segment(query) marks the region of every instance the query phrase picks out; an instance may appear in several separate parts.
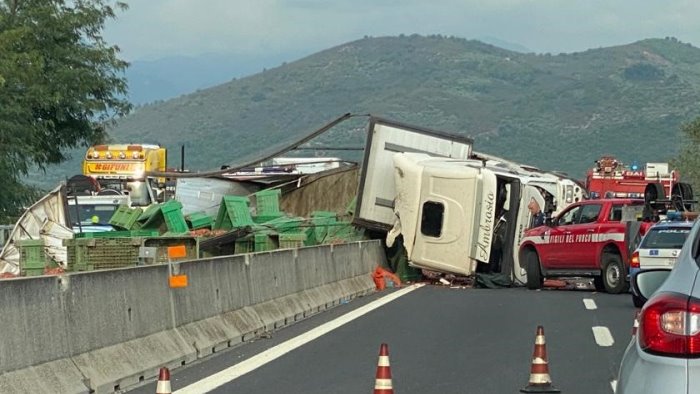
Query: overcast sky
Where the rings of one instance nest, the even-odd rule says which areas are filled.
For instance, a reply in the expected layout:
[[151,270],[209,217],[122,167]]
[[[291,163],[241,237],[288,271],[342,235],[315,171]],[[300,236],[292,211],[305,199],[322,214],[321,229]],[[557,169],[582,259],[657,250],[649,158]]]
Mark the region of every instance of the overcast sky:
[[150,60],[173,55],[194,56],[205,53],[230,53],[266,57],[276,53],[295,53],[306,55],[367,36],[393,36],[401,34],[441,34],[473,39],[491,37],[523,46],[535,52],[561,53],[624,44],[646,38],[671,36],[700,47],[700,1],[695,0],[369,0],[125,0],[130,8],[118,14],[118,19],[108,23],[105,34],[108,41],[119,46],[125,60]]

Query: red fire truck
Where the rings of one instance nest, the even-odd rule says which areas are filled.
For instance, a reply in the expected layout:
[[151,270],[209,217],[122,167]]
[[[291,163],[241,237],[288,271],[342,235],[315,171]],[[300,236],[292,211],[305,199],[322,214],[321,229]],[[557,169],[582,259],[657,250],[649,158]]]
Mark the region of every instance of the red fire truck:
[[633,251],[641,237],[654,222],[641,220],[646,201],[640,199],[618,198],[608,199],[588,200],[572,204],[545,225],[526,230],[519,248],[519,260],[527,275],[527,287],[531,289],[541,289],[545,277],[589,276],[593,277],[596,288],[611,293],[622,293],[628,289],[627,275],[629,268],[628,256]]
[[[681,176],[677,170],[671,170],[668,163],[648,163],[644,166],[634,163],[628,167],[612,156],[604,156],[595,161],[595,166],[588,170],[585,183],[590,199],[609,198],[645,198],[645,190],[650,183],[660,185],[663,190],[663,194],[655,197],[662,198],[676,194],[688,194],[683,192],[678,185]],[[692,196],[683,195],[687,198],[692,198]]]

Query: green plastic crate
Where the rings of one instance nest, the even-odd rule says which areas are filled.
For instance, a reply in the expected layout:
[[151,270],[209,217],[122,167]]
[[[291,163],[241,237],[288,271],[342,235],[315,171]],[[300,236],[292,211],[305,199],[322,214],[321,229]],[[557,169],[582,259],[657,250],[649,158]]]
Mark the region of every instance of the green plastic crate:
[[163,211],[163,214],[167,228],[167,231],[173,233],[189,233],[189,228],[185,219],[181,212],[178,208],[177,210]]
[[44,268],[31,268],[33,269],[28,269],[20,270],[20,276],[25,276],[29,277],[34,276],[39,276],[43,275],[44,271]]
[[[135,228],[144,229],[156,229],[160,232],[168,232],[181,234],[189,232],[189,228],[181,211],[182,204],[174,199],[162,204],[157,204],[148,208],[138,219],[139,226],[134,226]],[[157,208],[151,208],[155,206]]]
[[329,231],[329,227],[335,225],[337,222],[337,215],[335,212],[325,211],[316,211],[311,214],[312,217],[311,220],[314,226],[314,239],[317,243],[321,244],[325,242],[327,236]]
[[255,246],[255,252],[269,251],[277,249],[279,245],[277,235],[270,232],[258,232],[254,234]]
[[154,216],[160,213],[160,204],[155,204],[148,206],[145,211],[142,212],[137,221],[139,223],[145,223]]
[[20,261],[19,259],[20,270],[33,269],[43,269],[47,263],[47,259],[44,247],[44,242],[42,238],[37,240],[21,240],[17,242],[20,253]]
[[299,217],[291,217],[285,216],[263,223],[263,226],[276,231],[279,233],[286,232],[297,232],[301,229],[310,227],[310,223],[306,219]]
[[139,218],[143,212],[143,209],[139,207],[131,208],[126,205],[120,205],[111,218],[109,224],[122,229],[128,230],[132,229]]
[[282,192],[278,189],[269,189],[260,191],[254,194],[256,202],[256,211],[257,215],[262,216],[273,216],[275,215],[280,216],[281,214],[279,206],[279,199]]
[[349,222],[338,222],[328,226],[328,233],[326,237],[326,243],[347,242],[352,242],[361,240],[365,239],[364,234],[364,230],[356,228]]
[[220,205],[216,220],[215,221],[214,229],[223,229],[228,230],[239,227],[251,226],[255,226],[249,208],[249,201],[248,197],[240,196],[224,196]]
[[185,219],[189,224],[189,227],[194,230],[204,228],[211,228],[213,223],[213,218],[205,213],[203,212],[196,212],[186,216]]
[[182,207],[182,205],[179,201],[175,200],[169,200],[165,202],[160,204],[160,208],[162,212],[166,213],[167,212],[177,211],[181,211]]
[[303,232],[296,233],[283,233],[278,235],[279,245],[280,248],[299,248],[305,246],[307,239],[307,234]]
[[238,254],[251,253],[255,251],[255,241],[254,237],[249,235],[241,238],[236,239],[234,249],[234,254]]
[[143,238],[137,237],[116,237],[112,238],[85,238],[67,239],[63,241],[64,245],[67,249],[68,271],[83,271],[97,269],[119,268],[138,265],[139,256],[139,250],[143,243]]

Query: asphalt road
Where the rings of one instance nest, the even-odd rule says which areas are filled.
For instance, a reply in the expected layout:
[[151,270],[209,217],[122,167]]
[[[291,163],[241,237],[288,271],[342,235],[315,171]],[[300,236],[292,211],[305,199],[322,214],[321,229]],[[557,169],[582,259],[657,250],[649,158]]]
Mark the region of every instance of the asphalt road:
[[[544,326],[550,375],[554,385],[564,393],[613,393],[611,382],[615,379],[623,351],[630,338],[635,311],[629,295],[612,295],[588,291],[558,290],[529,291],[523,288],[503,289],[458,289],[436,286],[426,286],[408,293],[305,344],[251,370],[212,391],[216,393],[368,393],[373,390],[379,347],[383,342],[388,344],[393,386],[396,393],[516,393],[528,383],[537,325]],[[229,368],[246,360],[251,362],[276,349],[287,346],[290,339],[302,336],[315,328],[393,293],[382,292],[340,306],[272,334],[270,338],[261,339],[229,350],[172,372],[172,387],[174,392],[188,386],[194,392],[202,392],[201,380],[219,371],[226,381],[233,374],[242,374]],[[137,393],[155,393],[155,383],[151,382],[130,392]]]

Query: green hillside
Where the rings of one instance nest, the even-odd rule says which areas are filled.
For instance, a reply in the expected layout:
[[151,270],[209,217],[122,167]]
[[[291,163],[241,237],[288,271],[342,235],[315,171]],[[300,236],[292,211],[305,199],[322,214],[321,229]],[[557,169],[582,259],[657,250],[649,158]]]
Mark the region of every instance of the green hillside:
[[[217,169],[221,164],[235,162],[317,128],[342,113],[370,113],[408,123],[471,136],[475,141],[475,150],[501,156],[547,169],[561,170],[582,178],[587,167],[602,154],[613,154],[625,162],[665,161],[676,155],[679,147],[680,124],[700,116],[700,49],[671,38],[643,40],[632,44],[568,54],[523,54],[460,38],[413,36],[367,38],[341,45],[261,73],[169,100],[140,107],[110,132],[118,142],[158,142],[171,149],[171,165],[177,165],[180,145],[186,146],[186,167],[196,170]],[[359,119],[337,127],[318,145],[361,146],[367,121]]]

